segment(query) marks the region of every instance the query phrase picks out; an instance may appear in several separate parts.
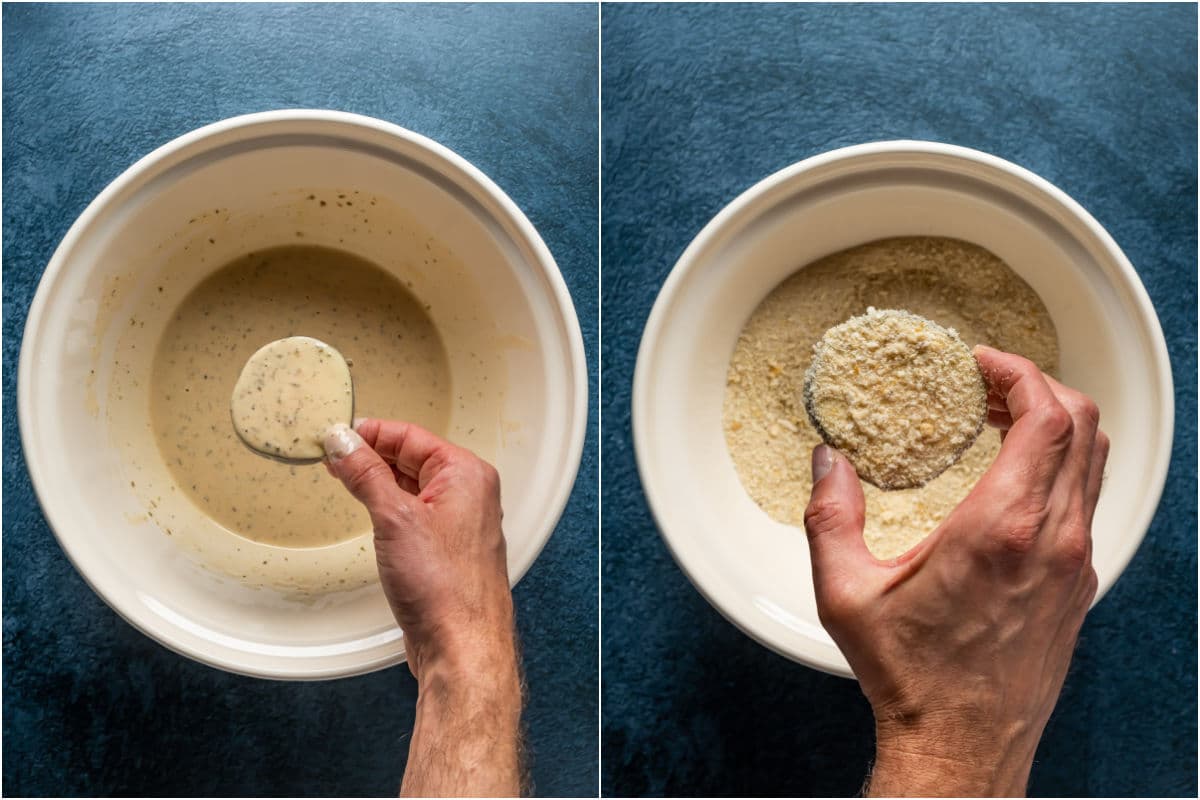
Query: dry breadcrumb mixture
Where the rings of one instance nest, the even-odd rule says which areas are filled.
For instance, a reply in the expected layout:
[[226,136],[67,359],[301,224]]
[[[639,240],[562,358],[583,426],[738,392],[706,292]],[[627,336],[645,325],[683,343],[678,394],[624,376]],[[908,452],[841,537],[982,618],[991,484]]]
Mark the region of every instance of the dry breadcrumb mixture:
[[[803,410],[803,383],[815,343],[829,328],[870,308],[902,308],[956,330],[968,347],[980,343],[1024,355],[1049,374],[1057,374],[1058,344],[1053,324],[1041,300],[1007,265],[987,250],[963,241],[937,237],[905,237],[881,240],[830,255],[808,265],[776,287],[755,310],[740,335],[729,367],[723,417],[727,444],[740,479],[752,499],[778,522],[800,526],[811,491],[810,452],[822,441]],[[902,554],[930,533],[965,496],[993,460],[1000,446],[997,432],[985,430],[958,463],[921,488],[886,492],[866,484],[866,545],[877,558],[888,559]]]
[[971,351],[954,330],[903,310],[878,310],[870,306],[866,312],[829,329],[814,347],[812,361],[806,373],[803,394],[807,414],[824,440],[845,454],[862,478],[884,490],[920,487],[952,465],[975,440],[986,422],[987,387]]

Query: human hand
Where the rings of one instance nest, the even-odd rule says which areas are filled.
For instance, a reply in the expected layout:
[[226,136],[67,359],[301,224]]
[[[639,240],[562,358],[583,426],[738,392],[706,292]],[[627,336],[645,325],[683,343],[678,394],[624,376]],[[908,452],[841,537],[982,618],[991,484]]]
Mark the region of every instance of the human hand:
[[1029,360],[981,346],[974,351],[989,386],[989,423],[1001,429],[1003,442],[996,460],[967,497],[927,539],[899,558],[881,563],[868,552],[863,539],[864,501],[861,486],[850,463],[832,448],[818,446],[813,455],[814,489],[805,517],[820,619],[847,659],[875,712],[878,754],[870,786],[871,794],[1022,795],[1036,747],[1063,684],[1083,620],[1096,592],[1097,578],[1091,562],[1091,527],[1110,442],[1098,427],[1099,413],[1092,400],[1044,375]]
[[520,793],[523,773],[520,740],[521,688],[503,534],[499,476],[494,468],[471,453],[409,423],[369,419],[357,422],[356,429],[336,425],[325,440],[328,468],[369,511],[374,529],[374,544],[383,590],[405,635],[408,663],[419,684],[417,712],[401,794],[419,796],[513,796]]
[[496,470],[469,451],[456,446],[413,424],[367,418],[358,422],[356,429],[338,425],[327,435],[326,448],[330,471],[368,508],[375,534],[375,547],[382,587],[405,637],[410,668],[419,680],[430,663],[448,660],[465,669],[475,668],[475,660],[512,652],[513,616],[501,522],[500,483]]

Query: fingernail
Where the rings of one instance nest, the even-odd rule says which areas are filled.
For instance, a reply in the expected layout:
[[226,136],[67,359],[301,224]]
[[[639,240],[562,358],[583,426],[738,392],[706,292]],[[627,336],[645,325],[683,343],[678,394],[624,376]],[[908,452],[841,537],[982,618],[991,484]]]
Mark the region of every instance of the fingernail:
[[327,456],[330,461],[336,461],[346,457],[355,451],[358,447],[364,443],[361,437],[350,426],[340,423],[331,427],[325,434],[323,445]]
[[827,445],[823,444],[814,449],[812,457],[812,478],[814,484],[826,477],[832,469],[836,458],[836,451]]
[[356,431],[358,430],[362,423],[363,423],[368,419],[361,417],[357,417],[353,419],[351,427]]

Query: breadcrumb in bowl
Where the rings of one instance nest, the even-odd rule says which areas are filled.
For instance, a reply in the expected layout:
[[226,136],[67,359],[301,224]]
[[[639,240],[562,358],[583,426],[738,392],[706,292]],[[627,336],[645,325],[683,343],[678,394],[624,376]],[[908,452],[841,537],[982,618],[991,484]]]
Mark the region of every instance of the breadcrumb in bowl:
[[[775,521],[800,528],[811,489],[809,462],[813,448],[825,440],[803,408],[804,384],[818,343],[826,332],[874,307],[901,308],[954,330],[967,347],[982,343],[1026,356],[1047,373],[1058,377],[1059,349],[1056,327],[1039,295],[1011,266],[983,246],[949,237],[889,237],[835,252],[806,264],[795,264],[752,310],[739,335],[728,363],[722,412],[724,441],[744,492]],[[868,548],[879,559],[897,558],[928,536],[967,494],[993,461],[1001,444],[995,431],[975,431],[974,443],[923,482],[880,477],[899,454],[886,452],[874,469],[864,468],[866,512],[864,538]],[[877,478],[882,484],[909,483],[912,488],[886,490],[873,484]],[[875,438],[891,438],[882,434],[883,421],[873,426]],[[852,441],[840,440],[839,449],[854,450]]]

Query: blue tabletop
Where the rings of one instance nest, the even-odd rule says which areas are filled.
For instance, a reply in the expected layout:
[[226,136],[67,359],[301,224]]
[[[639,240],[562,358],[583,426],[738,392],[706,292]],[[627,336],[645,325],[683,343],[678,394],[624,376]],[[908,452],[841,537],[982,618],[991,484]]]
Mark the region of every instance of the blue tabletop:
[[[163,795],[394,795],[405,763],[417,685],[404,665],[363,677],[313,684],[275,683],[226,674],[174,655],[131,628],[94,595],[68,563],[41,515],[24,466],[16,423],[16,364],[25,316],[43,268],[73,220],[108,182],[150,149],[199,126],[246,112],[289,107],[335,108],[386,119],[437,140],[481,168],[525,211],[553,252],[574,297],[596,386],[597,11],[595,6],[255,5],[5,5],[3,11],[3,360],[3,645],[3,782],[6,795],[150,794]],[[583,464],[565,516],[546,549],[515,592],[528,686],[527,724],[535,790],[543,795],[595,794],[597,783],[596,415],[592,409]]]
[[1196,795],[1196,779],[1196,191],[1196,8],[1192,6],[885,6],[605,6],[602,11],[603,211],[602,254],[603,571],[602,788],[617,795],[848,795],[859,790],[873,748],[873,719],[855,684],[796,665],[752,642],[711,609],[673,562],[657,533],[640,490],[630,439],[630,386],[640,334],[661,283],[689,241],[724,205],[759,179],[793,162],[841,146],[880,139],[930,139],[979,148],[1029,168],[1074,196],[1108,229],[1139,271],[1165,330],[1177,388],[1175,448],[1165,493],[1150,532],[1127,572],[1089,618],[1059,706],[1049,725],[1033,770],[1031,792],[1046,795]]

